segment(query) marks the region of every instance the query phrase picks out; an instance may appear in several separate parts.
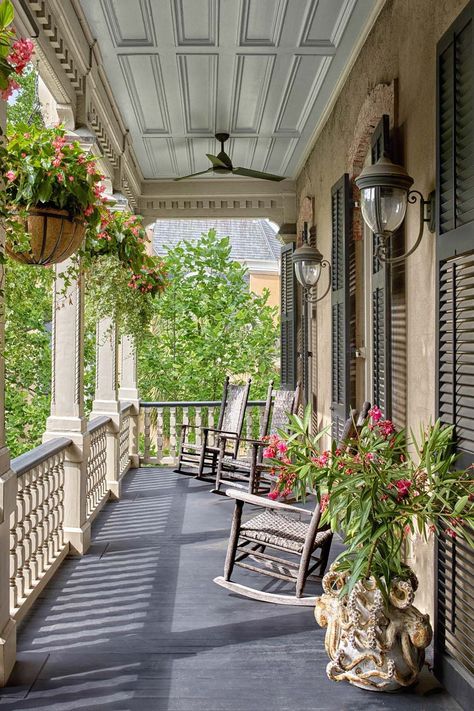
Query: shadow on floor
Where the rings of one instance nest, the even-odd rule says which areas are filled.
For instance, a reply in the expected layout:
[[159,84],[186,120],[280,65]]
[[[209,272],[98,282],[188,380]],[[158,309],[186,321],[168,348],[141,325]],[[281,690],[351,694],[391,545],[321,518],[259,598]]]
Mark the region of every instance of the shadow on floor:
[[[92,547],[84,558],[68,558],[36,603],[18,635],[18,662],[8,688],[0,691],[0,708],[6,711],[73,711],[77,709],[115,711],[300,711],[407,709],[411,711],[454,711],[460,709],[443,690],[437,689],[427,672],[416,689],[397,695],[375,694],[328,681],[325,671],[324,631],[316,626],[311,608],[292,608],[261,603],[230,594],[211,581],[222,572],[233,502],[208,494],[210,486],[162,468],[134,470],[125,478],[122,500],[108,504],[94,522]],[[241,571],[240,581],[245,583],[252,574]]]

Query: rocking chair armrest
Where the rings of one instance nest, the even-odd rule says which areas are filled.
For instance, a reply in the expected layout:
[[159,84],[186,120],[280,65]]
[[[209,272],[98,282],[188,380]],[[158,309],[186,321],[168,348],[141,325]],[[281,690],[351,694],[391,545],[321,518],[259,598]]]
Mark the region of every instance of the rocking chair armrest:
[[225,493],[229,497],[242,502],[247,503],[265,508],[282,510],[294,512],[300,514],[305,514],[310,516],[314,515],[312,510],[301,508],[280,502],[272,501],[263,497],[248,493],[241,490],[227,489]]
[[205,427],[202,429],[206,432],[213,432],[218,434],[222,436],[222,437],[239,439],[238,433],[232,431],[228,431],[222,430],[215,428]]

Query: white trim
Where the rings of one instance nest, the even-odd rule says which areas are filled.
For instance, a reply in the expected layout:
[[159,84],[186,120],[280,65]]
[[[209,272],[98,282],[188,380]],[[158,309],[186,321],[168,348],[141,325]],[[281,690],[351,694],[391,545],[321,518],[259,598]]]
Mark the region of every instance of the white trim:
[[379,14],[386,0],[376,0],[374,7],[368,18],[367,22],[356,43],[336,83],[324,110],[321,115],[315,127],[307,144],[306,150],[302,152],[300,158],[293,171],[292,178],[297,179],[314,147],[315,144],[334,108],[335,104],[365,42],[376,21]]

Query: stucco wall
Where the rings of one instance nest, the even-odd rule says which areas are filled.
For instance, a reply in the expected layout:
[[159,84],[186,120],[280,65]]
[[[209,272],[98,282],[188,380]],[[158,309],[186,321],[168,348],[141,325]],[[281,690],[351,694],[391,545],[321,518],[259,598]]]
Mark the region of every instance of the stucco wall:
[[268,300],[268,305],[275,307],[280,311],[280,278],[279,274],[264,273],[250,272],[250,282],[249,286],[250,290],[257,294],[261,295],[266,288],[270,292]]
[[[351,173],[350,153],[360,111],[372,89],[380,84],[396,83],[394,123],[398,130],[406,168],[415,180],[414,187],[427,196],[435,185],[435,147],[436,43],[456,17],[467,4],[466,0],[447,0],[443,2],[427,0],[387,0],[355,63],[330,116],[297,180],[297,205],[305,195],[313,196],[318,247],[325,256],[331,255],[330,189],[345,171]],[[420,248],[406,261],[407,350],[407,427],[418,427],[419,421],[429,421],[435,414],[435,237],[426,230]],[[318,420],[322,426],[330,422],[331,346],[330,297],[318,306],[318,379],[317,386]],[[432,546],[427,547],[415,540],[412,564],[425,582],[417,597],[417,604],[426,611],[433,612],[433,563]],[[406,224],[406,245],[411,245],[416,238],[418,229],[418,212],[416,208],[409,208]]]

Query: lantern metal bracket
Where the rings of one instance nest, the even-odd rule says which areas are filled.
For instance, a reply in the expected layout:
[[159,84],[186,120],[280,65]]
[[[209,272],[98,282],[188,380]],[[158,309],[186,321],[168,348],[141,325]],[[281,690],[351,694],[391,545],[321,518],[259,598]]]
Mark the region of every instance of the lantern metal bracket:
[[416,250],[420,244],[424,233],[424,227],[426,223],[430,232],[434,234],[435,228],[435,191],[431,192],[427,200],[424,199],[422,194],[416,190],[412,190],[408,192],[407,202],[411,204],[416,204],[419,200],[419,231],[417,239],[411,248],[402,255],[396,257],[392,257],[387,256],[389,251],[389,239],[393,236],[391,232],[381,234],[377,234],[380,241],[375,251],[375,256],[383,263],[392,265],[402,262]]
[[331,265],[328,260],[321,260],[321,268],[328,267],[328,285],[325,291],[321,296],[317,297],[317,290],[316,292],[317,285],[310,287],[303,288],[303,297],[306,302],[313,304],[318,302],[325,298],[329,291],[331,287],[332,281],[332,274]]

